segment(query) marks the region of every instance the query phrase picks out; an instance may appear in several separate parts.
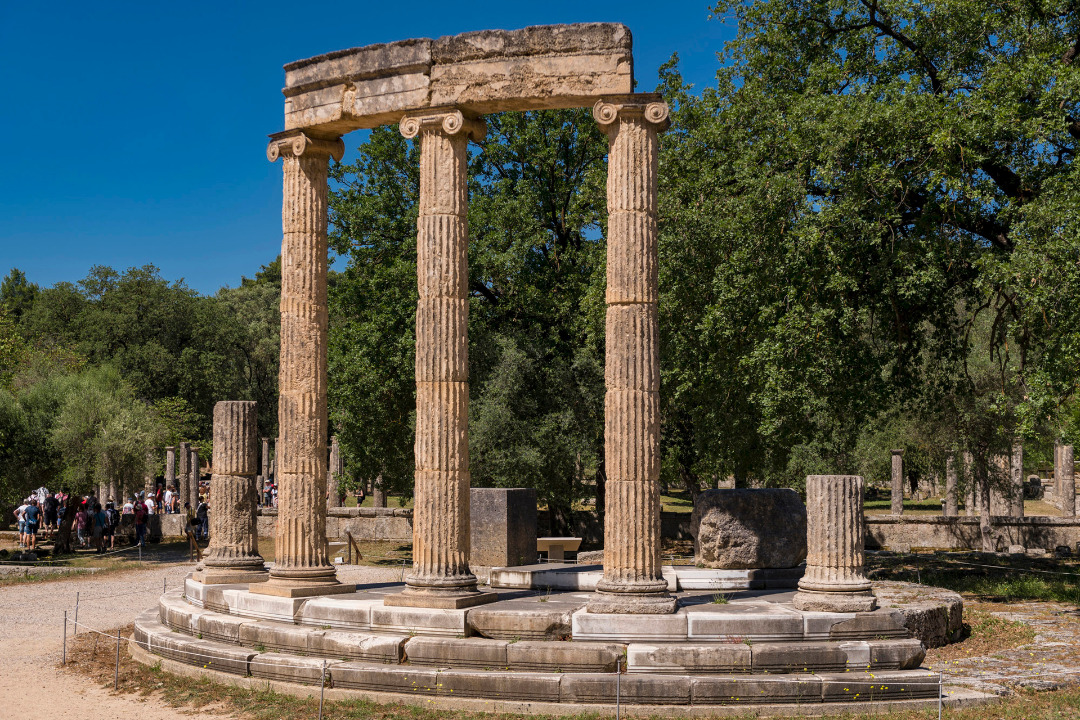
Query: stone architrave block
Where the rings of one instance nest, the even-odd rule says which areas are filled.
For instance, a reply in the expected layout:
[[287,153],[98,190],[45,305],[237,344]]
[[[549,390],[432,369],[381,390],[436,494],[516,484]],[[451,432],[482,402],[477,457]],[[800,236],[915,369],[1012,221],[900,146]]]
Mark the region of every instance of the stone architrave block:
[[708,568],[736,569],[759,568],[793,568],[804,562],[807,554],[807,511],[797,492],[790,489],[722,489],[705,491],[698,496],[691,519],[691,533],[694,537],[696,562]]
[[353,130],[397,122],[404,113],[450,105],[478,114],[520,110],[589,106],[599,97],[631,93],[633,88],[632,38],[629,29],[617,23],[584,23],[564,25],[534,26],[516,30],[488,30],[432,39],[421,38],[341,50],[285,65],[285,129],[308,129],[322,136],[338,136]]
[[537,498],[535,489],[515,488],[470,488],[471,536],[470,563],[474,566],[497,567],[517,566],[532,564],[536,559],[537,515]]

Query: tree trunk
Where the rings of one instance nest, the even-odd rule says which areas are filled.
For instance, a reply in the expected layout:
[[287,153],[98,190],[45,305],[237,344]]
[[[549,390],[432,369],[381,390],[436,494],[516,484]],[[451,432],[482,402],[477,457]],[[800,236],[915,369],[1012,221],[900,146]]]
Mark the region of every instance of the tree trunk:
[[71,540],[72,530],[73,524],[78,508],[80,497],[72,493],[69,497],[64,516],[61,520],[54,547],[53,555],[55,556],[63,553],[73,553]]
[[679,470],[683,483],[690,495],[692,504],[696,506],[697,498],[701,491],[700,485],[700,481],[697,475],[681,464]]

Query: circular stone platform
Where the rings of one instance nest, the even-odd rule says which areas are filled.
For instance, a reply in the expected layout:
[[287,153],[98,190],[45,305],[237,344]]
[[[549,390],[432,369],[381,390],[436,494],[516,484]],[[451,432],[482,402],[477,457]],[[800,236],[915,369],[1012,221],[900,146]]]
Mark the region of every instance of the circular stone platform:
[[[919,668],[925,654],[924,642],[911,634],[897,588],[877,611],[862,613],[800,612],[790,604],[793,590],[765,590],[730,593],[680,592],[678,612],[665,616],[604,615],[584,612],[590,593],[498,590],[498,602],[457,611],[383,606],[383,595],[403,589],[401,584],[361,585],[354,594],[294,599],[249,593],[245,586],[205,585],[188,578],[184,592],[167,593],[135,622],[133,656],[145,663],[163,662],[172,671],[192,671],[257,684],[270,682],[283,691],[304,693],[323,682],[338,693],[375,694],[381,702],[422,699],[449,707],[554,713],[607,712],[617,696],[630,712],[681,714],[729,707],[771,705],[778,714],[821,703],[938,702],[938,673]],[[950,695],[950,703],[979,695]]]

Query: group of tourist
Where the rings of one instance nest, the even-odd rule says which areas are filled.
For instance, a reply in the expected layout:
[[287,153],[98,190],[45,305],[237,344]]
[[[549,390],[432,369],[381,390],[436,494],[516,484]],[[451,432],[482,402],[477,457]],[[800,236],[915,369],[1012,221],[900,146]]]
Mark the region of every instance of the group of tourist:
[[[207,539],[209,534],[208,506],[206,495],[201,495],[195,507],[185,502],[182,511],[179,505],[179,496],[175,489],[165,489],[160,486],[155,491],[148,493],[142,491],[131,495],[118,511],[113,500],[107,500],[103,505],[93,493],[73,498],[78,504],[72,524],[77,549],[92,549],[99,554],[115,548],[117,531],[125,515],[131,515],[135,532],[134,543],[145,546],[150,517],[157,513],[186,513],[185,534],[193,548],[193,553],[201,557],[198,541]],[[22,502],[14,512],[18,528],[18,547],[32,551],[36,550],[39,535],[50,538],[55,535],[72,499],[66,492],[51,494],[43,488]]]

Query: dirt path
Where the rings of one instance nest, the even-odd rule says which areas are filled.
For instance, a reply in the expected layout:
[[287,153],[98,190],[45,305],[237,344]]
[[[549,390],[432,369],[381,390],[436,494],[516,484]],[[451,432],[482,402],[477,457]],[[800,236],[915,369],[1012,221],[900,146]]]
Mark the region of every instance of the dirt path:
[[[154,605],[164,583],[171,589],[179,588],[192,566],[185,564],[158,564],[149,569],[106,574],[100,577],[84,575],[62,580],[0,587],[0,676],[5,687],[18,688],[20,696],[35,697],[33,714],[55,720],[81,720],[99,713],[88,709],[96,707],[106,710],[110,720],[175,720],[177,715],[186,713],[169,705],[156,696],[117,695],[73,672],[65,672],[60,665],[63,633],[63,614],[66,609],[72,622],[78,593],[80,634],[92,628],[107,633],[112,630],[112,637],[102,637],[102,647],[115,648],[115,629],[132,623],[139,613]],[[339,569],[339,579],[350,582],[374,582],[396,580],[400,571],[395,568],[350,567]],[[204,709],[197,711],[200,718],[219,720],[232,716],[210,714]]]

